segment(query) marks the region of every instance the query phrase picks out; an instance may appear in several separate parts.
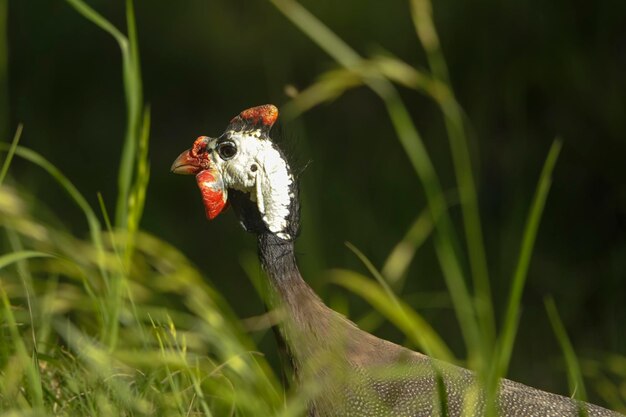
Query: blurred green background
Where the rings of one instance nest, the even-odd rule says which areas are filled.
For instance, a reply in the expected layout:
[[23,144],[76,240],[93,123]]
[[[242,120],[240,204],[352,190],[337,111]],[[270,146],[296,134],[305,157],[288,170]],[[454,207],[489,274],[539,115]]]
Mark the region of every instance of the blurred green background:
[[[576,350],[582,358],[608,352],[626,354],[626,1],[507,1],[481,0],[472,2],[441,1],[434,4],[434,15],[456,94],[470,121],[474,164],[496,308],[502,311],[526,215],[543,161],[556,134],[565,139],[538,238],[524,295],[520,329],[509,377],[545,389],[566,392],[560,352],[543,307],[543,296],[553,294]],[[218,136],[231,118],[245,108],[258,104],[287,102],[286,86],[304,89],[322,72],[335,67],[335,63],[267,2],[191,0],[180,2],[153,0],[136,2],[145,101],[151,106],[151,176],[142,228],[172,243],[191,258],[243,318],[262,313],[262,304],[240,265],[241,255],[255,251],[255,239],[241,231],[232,212],[208,223],[193,179],[169,174],[170,163],[200,135]],[[328,281],[325,270],[336,267],[366,271],[344,242],[352,242],[379,267],[425,205],[423,191],[395,134],[381,102],[366,88],[351,91],[283,126],[285,147],[299,169],[304,202],[302,236],[298,248],[304,277],[325,300],[357,320],[371,307]],[[26,127],[20,144],[38,151],[61,169],[97,208],[96,192],[101,192],[110,208],[114,206],[118,163],[126,124],[118,45],[107,34],[78,15],[63,1],[7,1],[8,79],[0,81],[1,140],[8,142],[19,122]],[[302,0],[303,4],[363,55],[385,50],[420,68],[426,65],[405,2]],[[462,358],[464,347],[432,246],[428,241],[414,259],[402,297],[417,308]],[[78,210],[42,171],[18,159],[11,166],[12,178],[51,208],[40,215],[86,236],[87,228]],[[446,190],[454,190],[454,174],[441,113],[429,100],[409,91],[401,92],[423,136]],[[124,27],[124,2],[96,0],[88,2],[119,27]],[[405,338],[388,323],[370,330],[400,344]],[[265,354],[275,351],[269,332],[259,342]],[[459,206],[452,208],[453,218],[460,223]]]

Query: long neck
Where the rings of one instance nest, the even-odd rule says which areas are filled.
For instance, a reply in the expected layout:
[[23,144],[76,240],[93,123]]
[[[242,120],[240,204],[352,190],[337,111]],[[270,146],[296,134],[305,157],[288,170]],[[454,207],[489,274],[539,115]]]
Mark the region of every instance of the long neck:
[[258,235],[258,242],[259,256],[262,266],[269,275],[271,279],[276,281],[276,285],[280,286],[291,280],[302,280],[299,273],[295,257],[294,246],[294,242],[281,239],[272,233],[266,232]]
[[305,315],[309,309],[318,309],[327,310],[327,308],[306,282],[302,278],[297,265],[294,249],[294,242],[284,240],[271,233],[263,233],[258,235],[258,241],[259,257],[263,268],[267,274],[273,291],[278,298],[278,302],[283,304],[289,314],[302,320],[306,319]]
[[259,257],[262,265],[268,276],[273,294],[273,307],[278,309],[282,313],[280,328],[294,361],[298,366],[306,362],[313,356],[330,349],[329,342],[331,334],[343,333],[348,327],[352,327],[351,323],[327,307],[300,275],[296,261],[293,241],[285,241],[270,233],[258,234]]

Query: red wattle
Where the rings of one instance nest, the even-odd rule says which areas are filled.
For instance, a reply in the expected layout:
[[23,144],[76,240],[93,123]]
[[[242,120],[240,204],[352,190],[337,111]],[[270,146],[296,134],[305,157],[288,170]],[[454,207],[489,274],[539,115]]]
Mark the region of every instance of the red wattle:
[[222,182],[219,178],[219,174],[215,174],[210,170],[204,170],[196,175],[196,180],[201,192],[207,218],[211,220],[218,216],[223,211],[227,205],[227,194]]

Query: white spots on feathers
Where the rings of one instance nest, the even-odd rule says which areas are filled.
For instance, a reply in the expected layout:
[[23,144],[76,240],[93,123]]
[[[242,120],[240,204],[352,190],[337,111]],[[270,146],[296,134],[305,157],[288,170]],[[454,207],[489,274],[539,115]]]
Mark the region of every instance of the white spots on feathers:
[[251,200],[256,203],[263,221],[268,229],[282,239],[288,240],[292,238],[287,232],[289,212],[294,195],[292,191],[293,177],[286,162],[279,151],[270,140],[263,137],[260,130],[239,132],[231,132],[228,139],[236,143],[238,150],[236,156],[225,162],[215,154],[215,163],[222,174],[224,182],[227,187],[250,193]]

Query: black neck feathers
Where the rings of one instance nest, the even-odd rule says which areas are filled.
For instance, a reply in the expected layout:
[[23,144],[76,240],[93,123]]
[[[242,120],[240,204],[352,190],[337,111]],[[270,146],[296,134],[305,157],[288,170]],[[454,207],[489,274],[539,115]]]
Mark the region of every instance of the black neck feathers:
[[277,281],[292,280],[295,275],[299,277],[299,273],[294,252],[294,242],[290,241],[284,240],[269,232],[260,234],[257,237],[258,242],[259,258],[264,269],[271,278]]
[[[280,238],[268,229],[260,214],[256,204],[252,202],[248,193],[233,189],[228,190],[229,200],[236,214],[245,230],[258,236],[265,241],[270,242],[275,245],[279,245],[279,241],[290,242],[293,250],[293,243],[299,234],[300,216],[299,193],[298,186],[295,179],[290,191],[293,195],[291,202],[287,219],[287,226],[284,232],[292,238],[287,240]],[[269,236],[261,237],[268,234]]]

